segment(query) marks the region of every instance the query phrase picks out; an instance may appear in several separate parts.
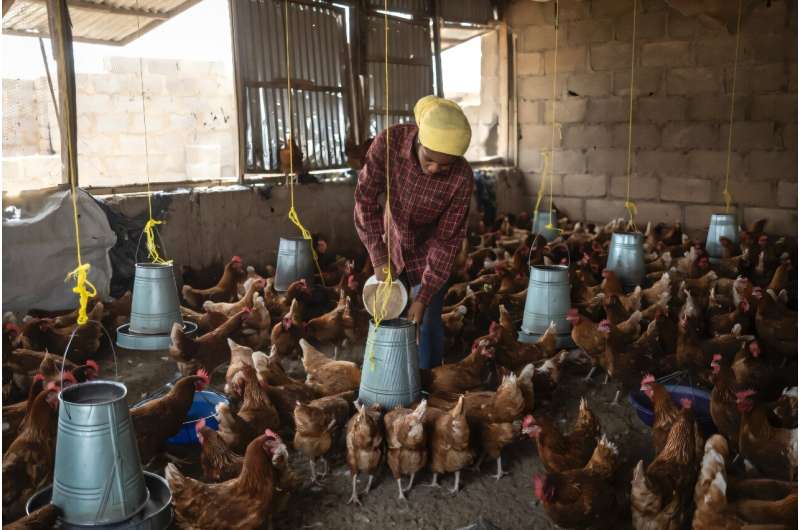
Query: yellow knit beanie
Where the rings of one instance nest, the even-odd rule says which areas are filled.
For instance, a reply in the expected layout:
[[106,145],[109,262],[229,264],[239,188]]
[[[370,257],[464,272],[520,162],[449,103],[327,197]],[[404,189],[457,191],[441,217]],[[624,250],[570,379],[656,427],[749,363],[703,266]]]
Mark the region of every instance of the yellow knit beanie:
[[471,128],[467,119],[459,105],[452,101],[430,95],[422,98],[415,104],[414,111],[415,118],[419,131],[419,141],[426,148],[441,153],[456,156],[463,156],[469,146],[471,138]]

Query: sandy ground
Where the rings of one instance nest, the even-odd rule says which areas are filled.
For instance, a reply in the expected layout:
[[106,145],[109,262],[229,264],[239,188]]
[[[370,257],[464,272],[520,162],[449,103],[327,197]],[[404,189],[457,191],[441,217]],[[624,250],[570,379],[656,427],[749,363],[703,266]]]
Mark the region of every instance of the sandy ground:
[[[480,472],[466,470],[462,473],[460,493],[452,495],[445,489],[430,488],[431,473],[426,470],[418,476],[406,502],[397,499],[397,486],[387,466],[383,465],[375,478],[372,491],[362,498],[363,506],[346,505],[352,484],[344,458],[344,440],[329,460],[331,470],[322,487],[310,486],[308,461],[293,453],[292,463],[305,479],[303,487],[292,499],[289,512],[275,518],[275,529],[319,528],[324,529],[458,529],[471,526],[481,518],[488,525],[477,528],[522,529],[542,529],[555,528],[536,504],[532,489],[532,476],[543,471],[533,441],[521,439],[503,452],[503,467],[509,474],[498,481],[490,476],[496,471],[496,461],[485,462]],[[537,411],[555,415],[565,430],[571,428],[581,396],[585,396],[601,423],[604,431],[620,448],[622,464],[615,486],[626,507],[632,468],[639,458],[652,459],[652,449],[649,431],[639,420],[625,398],[616,406],[609,405],[616,390],[614,383],[602,384],[603,375],[586,384],[579,374],[566,374],[550,403],[537,403]],[[119,377],[129,388],[129,402],[133,404],[177,375],[176,366],[166,352],[118,350]],[[197,449],[175,448],[173,453],[188,461],[197,462]],[[110,354],[101,364],[105,375],[113,374],[113,362]],[[222,374],[218,370],[211,385],[221,389]],[[452,488],[454,476],[448,475],[438,482]],[[197,465],[180,466],[189,474],[197,474]],[[357,360],[361,352],[354,350],[341,356]],[[366,477],[359,477],[359,492],[366,486]],[[152,466],[152,471],[163,473],[163,463]],[[289,371],[301,369],[300,363],[290,363]],[[621,521],[618,528],[629,528],[629,521]]]

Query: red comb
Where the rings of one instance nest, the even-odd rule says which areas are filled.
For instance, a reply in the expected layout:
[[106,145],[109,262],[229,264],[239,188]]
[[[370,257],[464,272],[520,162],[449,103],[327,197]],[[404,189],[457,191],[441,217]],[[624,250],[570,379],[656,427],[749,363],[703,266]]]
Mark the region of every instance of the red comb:
[[60,386],[57,382],[53,381],[51,381],[46,385],[46,390],[51,391],[58,391],[60,390]]
[[242,261],[241,257],[235,255],[235,256],[232,257],[231,261],[235,263],[241,263]]
[[78,382],[77,381],[74,375],[71,371],[70,371],[63,373],[63,380],[66,381],[70,382],[74,384]]
[[714,354],[712,358],[713,361],[718,361],[722,360],[722,358],[721,354]]
[[91,368],[95,371],[95,375],[100,373],[100,368],[98,364],[98,363],[91,359],[88,359],[85,364]]
[[280,438],[275,432],[268,428],[268,429],[265,430],[264,434],[269,438],[279,440]]
[[533,424],[535,424],[535,418],[531,415],[527,415],[523,420],[523,424],[522,422],[523,427],[527,427]]
[[201,368],[196,371],[196,376],[201,378],[204,385],[209,385],[210,381],[208,373],[205,369]]
[[756,394],[756,391],[752,389],[747,389],[742,391],[736,392],[737,399],[745,399]]
[[45,376],[41,373],[36,373],[33,379],[33,381],[34,383],[38,381],[43,381],[45,380]]
[[692,406],[692,402],[690,399],[686,398],[682,398],[680,401],[681,405],[683,409],[690,409]]
[[198,432],[202,430],[202,429],[206,427],[206,423],[205,418],[201,418],[196,422],[195,427],[196,432]]
[[643,378],[641,382],[643,384],[654,383],[656,382],[655,378],[653,374],[646,374]]

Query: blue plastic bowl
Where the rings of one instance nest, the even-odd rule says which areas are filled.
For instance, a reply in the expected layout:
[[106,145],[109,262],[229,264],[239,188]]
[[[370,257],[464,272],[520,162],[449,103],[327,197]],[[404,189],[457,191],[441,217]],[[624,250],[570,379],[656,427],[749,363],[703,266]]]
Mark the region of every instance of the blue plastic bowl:
[[201,419],[205,419],[207,426],[214,430],[218,430],[218,423],[214,416],[216,405],[220,403],[228,403],[228,399],[223,395],[213,391],[203,390],[194,394],[194,400],[180,431],[175,435],[167,440],[168,444],[179,445],[195,445],[199,444],[195,428],[196,423]]
[[[716,428],[710,415],[710,393],[704,390],[688,386],[680,385],[663,385],[676,405],[680,407],[680,399],[687,398],[692,400],[693,404],[692,408],[699,425],[703,433],[706,438],[717,432]],[[652,427],[654,414],[651,405],[650,399],[641,391],[636,391],[629,394],[629,401],[635,410],[638,416],[643,423],[649,427]]]

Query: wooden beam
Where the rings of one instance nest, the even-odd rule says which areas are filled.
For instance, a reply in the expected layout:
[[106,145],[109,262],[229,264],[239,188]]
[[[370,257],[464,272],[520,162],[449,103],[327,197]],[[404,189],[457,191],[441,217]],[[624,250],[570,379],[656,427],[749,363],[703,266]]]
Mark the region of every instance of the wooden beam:
[[3,0],[2,5],[2,15],[4,18],[11,7],[14,3],[15,0]]
[[57,69],[59,105],[59,125],[61,144],[62,176],[62,182],[67,183],[71,182],[78,187],[77,146],[76,91],[71,23],[66,0],[47,0],[48,23],[54,57],[57,63]]
[[[168,19],[170,16],[169,12],[158,12],[132,7],[120,7],[102,3],[96,3],[85,0],[68,0],[68,4],[69,8],[75,8],[102,12],[112,14],[119,15],[143,17],[164,20]],[[48,0],[25,0],[29,2],[45,3]]]
[[244,184],[244,178],[246,167],[246,135],[245,126],[246,122],[245,111],[246,104],[244,98],[245,94],[242,75],[242,61],[241,52],[239,48],[239,39],[237,35],[238,0],[228,0],[229,6],[229,15],[232,43],[232,48],[234,72],[234,82],[236,105],[236,125],[238,145],[237,146],[237,177],[240,184]]
[[[45,32],[16,30],[12,29],[7,29],[3,28],[3,34],[37,38],[50,38],[49,31]],[[122,41],[117,41],[84,37],[78,36],[73,36],[72,41],[93,44],[98,44],[112,46],[121,46],[123,45]]]
[[202,0],[188,0],[165,14],[165,18],[161,19],[156,19],[144,25],[135,32],[127,36],[121,41],[121,45],[126,45],[146,33],[170,19],[181,13],[200,2]]

